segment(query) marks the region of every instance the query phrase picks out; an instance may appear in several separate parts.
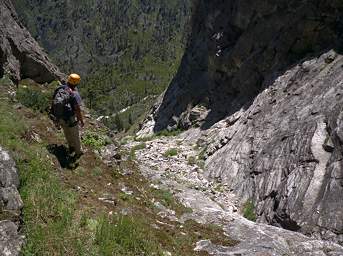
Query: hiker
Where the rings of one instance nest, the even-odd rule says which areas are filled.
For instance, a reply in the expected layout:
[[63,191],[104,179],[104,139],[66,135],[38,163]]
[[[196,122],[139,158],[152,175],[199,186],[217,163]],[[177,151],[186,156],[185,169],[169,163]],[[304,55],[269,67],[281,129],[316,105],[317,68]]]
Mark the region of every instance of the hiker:
[[81,104],[82,102],[81,97],[76,87],[80,83],[81,79],[78,74],[70,74],[66,84],[63,84],[55,90],[53,97],[52,105],[51,110],[51,115],[53,120],[55,124],[58,129],[62,128],[69,147],[69,151],[70,155],[76,159],[80,158],[83,153],[81,147],[79,132],[79,125],[84,128],[84,123],[81,111]]

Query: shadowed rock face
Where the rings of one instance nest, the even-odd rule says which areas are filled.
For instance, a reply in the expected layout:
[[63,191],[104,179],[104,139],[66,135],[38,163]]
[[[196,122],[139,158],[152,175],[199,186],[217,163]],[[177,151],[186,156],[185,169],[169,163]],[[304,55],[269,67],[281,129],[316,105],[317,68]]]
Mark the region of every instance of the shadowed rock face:
[[343,79],[342,72],[343,58],[341,54],[343,2],[339,1],[210,1],[195,1],[193,20],[193,32],[177,76],[159,102],[153,114],[153,118],[143,128],[153,124],[155,131],[178,127],[187,128],[195,123],[190,118],[196,106],[206,107],[207,117],[197,120],[203,133],[202,141],[207,144],[206,161],[207,177],[229,185],[242,202],[253,198],[259,220],[279,226],[343,244],[343,186],[342,149],[343,137],[342,129]]
[[63,74],[59,71],[57,67],[50,62],[47,56],[25,28],[19,22],[12,4],[10,0],[4,0],[0,2],[0,78],[6,73],[16,82],[22,79],[30,78],[40,83],[46,82],[50,82],[54,80],[63,78]]
[[197,0],[194,4],[192,33],[189,40],[187,49],[177,75],[166,92],[154,116],[156,122],[155,131],[178,126],[186,129],[191,123],[186,113],[195,105],[200,104],[207,106],[210,111],[208,116],[202,124],[202,129],[207,129],[216,122],[233,113],[243,107],[247,108],[251,104],[251,100],[264,88],[270,85],[278,75],[283,73],[290,66],[307,56],[314,56],[326,49],[340,46],[342,27],[342,11],[343,5],[341,1],[322,1],[318,0],[302,1],[266,1],[241,0],[231,1],[215,1]]

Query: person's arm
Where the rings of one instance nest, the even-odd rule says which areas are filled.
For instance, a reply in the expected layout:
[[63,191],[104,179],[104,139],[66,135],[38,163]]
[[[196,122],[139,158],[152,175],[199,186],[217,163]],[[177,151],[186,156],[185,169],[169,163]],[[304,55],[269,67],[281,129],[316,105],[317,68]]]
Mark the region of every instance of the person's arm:
[[79,105],[76,105],[75,108],[75,112],[77,119],[80,123],[81,127],[84,127],[84,123],[82,115],[81,109]]
[[84,127],[84,123],[82,114],[81,107],[82,101],[80,96],[78,92],[77,91],[73,93],[74,106],[74,110],[77,120],[80,124],[81,127]]

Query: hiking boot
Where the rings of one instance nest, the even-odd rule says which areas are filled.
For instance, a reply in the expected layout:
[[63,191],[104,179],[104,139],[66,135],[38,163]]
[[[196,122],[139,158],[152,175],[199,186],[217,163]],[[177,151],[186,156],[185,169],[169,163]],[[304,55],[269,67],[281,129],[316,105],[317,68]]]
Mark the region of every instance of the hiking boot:
[[81,151],[81,152],[77,154],[75,153],[74,159],[75,158],[76,159],[80,159],[81,157],[84,153]]
[[75,153],[75,149],[73,147],[69,147],[68,151],[69,155],[73,156]]

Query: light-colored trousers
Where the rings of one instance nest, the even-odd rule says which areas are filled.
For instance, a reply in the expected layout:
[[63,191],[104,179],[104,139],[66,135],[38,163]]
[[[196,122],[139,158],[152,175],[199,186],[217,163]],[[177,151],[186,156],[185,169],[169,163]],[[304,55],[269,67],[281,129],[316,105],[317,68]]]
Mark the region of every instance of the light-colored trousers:
[[67,142],[70,150],[75,152],[78,156],[82,152],[80,139],[79,132],[79,127],[77,123],[76,124],[75,126],[71,127],[69,126],[67,122],[63,120],[59,120],[59,124],[60,124],[62,128]]

